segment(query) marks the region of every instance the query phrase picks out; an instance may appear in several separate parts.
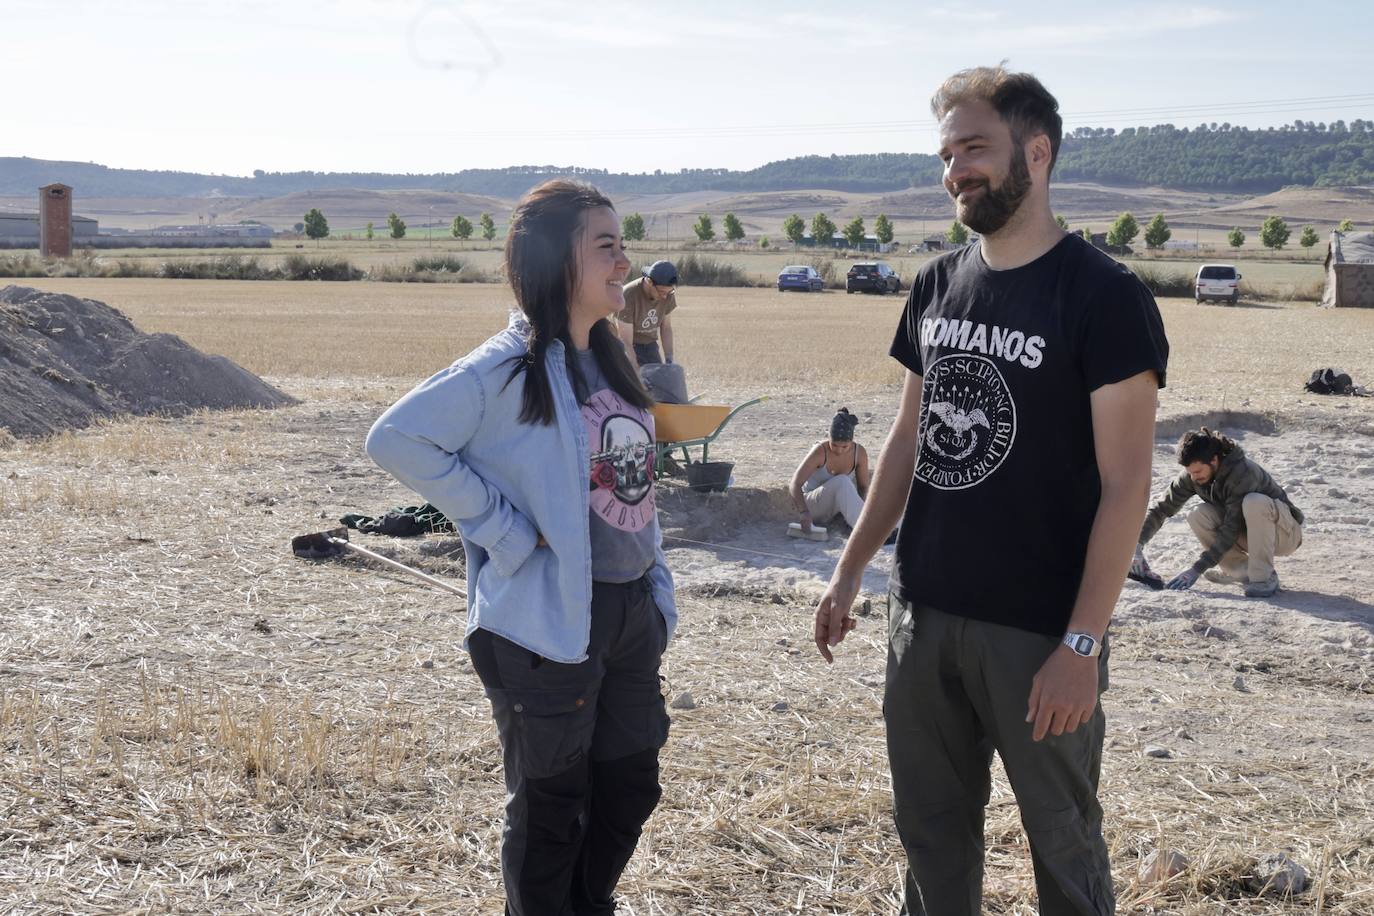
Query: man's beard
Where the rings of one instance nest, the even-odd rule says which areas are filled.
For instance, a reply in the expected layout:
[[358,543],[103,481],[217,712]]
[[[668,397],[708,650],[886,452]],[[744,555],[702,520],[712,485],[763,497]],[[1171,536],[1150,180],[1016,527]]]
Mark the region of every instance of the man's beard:
[[1019,208],[1031,190],[1031,180],[1024,151],[1018,144],[1012,155],[1008,173],[1000,185],[994,188],[990,183],[985,183],[983,193],[963,207],[962,221],[967,227],[981,235],[992,234],[1002,229]]

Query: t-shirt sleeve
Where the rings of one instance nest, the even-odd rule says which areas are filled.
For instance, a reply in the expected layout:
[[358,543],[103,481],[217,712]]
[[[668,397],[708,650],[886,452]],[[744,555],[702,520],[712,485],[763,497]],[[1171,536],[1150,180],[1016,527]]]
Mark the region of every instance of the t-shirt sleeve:
[[916,375],[924,375],[924,369],[920,346],[919,325],[922,302],[920,295],[921,277],[918,275],[911,288],[888,354]]
[[636,325],[635,307],[635,301],[627,290],[625,297],[625,305],[617,314],[618,321],[624,323],[632,325]]
[[1169,349],[1162,318],[1153,296],[1134,274],[1127,274],[1109,283],[1087,304],[1080,349],[1082,374],[1089,391],[1125,380],[1147,370],[1156,371],[1159,388],[1164,388]]

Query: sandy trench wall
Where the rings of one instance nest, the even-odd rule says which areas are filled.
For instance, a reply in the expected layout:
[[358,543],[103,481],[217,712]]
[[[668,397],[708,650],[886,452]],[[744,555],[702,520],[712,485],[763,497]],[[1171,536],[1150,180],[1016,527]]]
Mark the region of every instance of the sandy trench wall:
[[204,354],[174,335],[141,333],[121,312],[98,301],[14,285],[0,289],[0,425],[18,436],[35,437],[90,425],[98,419],[115,415],[182,414],[199,409],[267,408],[294,403],[293,399],[226,358]]

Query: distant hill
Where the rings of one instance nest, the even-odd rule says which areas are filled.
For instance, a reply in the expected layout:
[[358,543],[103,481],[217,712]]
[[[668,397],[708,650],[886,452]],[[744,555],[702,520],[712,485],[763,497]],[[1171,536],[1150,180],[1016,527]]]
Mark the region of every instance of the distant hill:
[[[592,181],[611,194],[682,194],[703,191],[752,193],[803,189],[882,193],[929,187],[938,182],[942,166],[934,154],[884,154],[805,156],[768,163],[752,170],[702,169],[632,174],[580,167],[526,166],[429,174],[291,172],[271,173],[258,170],[250,177],[109,168],[98,164],[0,157],[0,195],[23,196],[54,180],[74,186],[82,197],[232,197],[265,198],[324,189],[428,190],[513,199],[546,177],[567,176]],[[1178,128],[1170,124],[1124,129],[1080,128],[1064,139],[1056,174],[1060,180],[1123,186],[1148,186],[1231,193],[1264,194],[1289,186],[1324,187],[1374,184],[1374,121],[1358,120],[1326,124],[1298,121],[1280,128],[1233,128],[1228,124]]]

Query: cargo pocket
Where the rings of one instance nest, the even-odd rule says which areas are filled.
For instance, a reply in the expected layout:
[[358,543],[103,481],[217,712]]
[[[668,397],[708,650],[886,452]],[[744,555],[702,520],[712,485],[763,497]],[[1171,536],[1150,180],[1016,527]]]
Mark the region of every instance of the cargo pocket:
[[505,689],[487,691],[494,706],[499,706],[498,719],[505,718],[508,723],[507,734],[514,765],[522,776],[531,779],[542,779],[562,773],[577,764],[587,753],[591,745],[595,722],[595,696],[594,692],[571,689],[548,690]]
[[914,636],[914,605],[900,600],[889,592],[888,599],[888,617],[889,641],[893,646],[909,644]]

